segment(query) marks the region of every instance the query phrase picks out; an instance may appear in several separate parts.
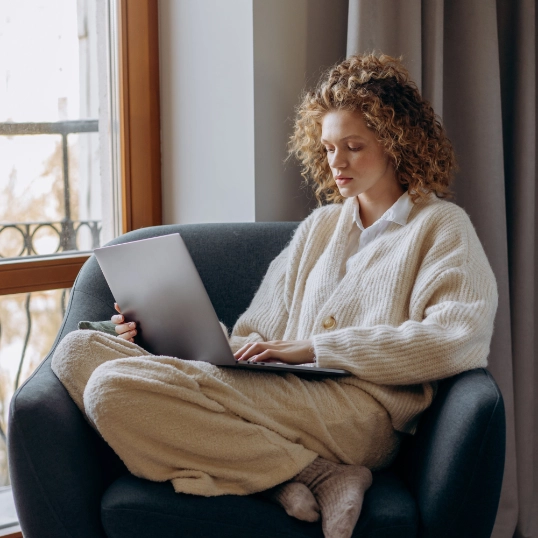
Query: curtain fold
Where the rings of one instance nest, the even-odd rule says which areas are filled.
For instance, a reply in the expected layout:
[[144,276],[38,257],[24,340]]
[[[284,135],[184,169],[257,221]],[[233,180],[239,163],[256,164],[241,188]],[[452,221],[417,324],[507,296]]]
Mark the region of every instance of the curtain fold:
[[507,420],[507,455],[502,493],[493,538],[538,538],[538,373],[535,336],[538,324],[537,278],[535,271],[538,236],[535,231],[538,223],[538,193],[536,187],[536,0],[353,0],[349,0],[348,37],[347,54],[374,51],[402,57],[413,79],[441,117],[455,148],[460,169],[455,180],[455,201],[469,213],[496,275],[499,291],[499,306],[489,360],[489,368],[500,387],[505,401]]

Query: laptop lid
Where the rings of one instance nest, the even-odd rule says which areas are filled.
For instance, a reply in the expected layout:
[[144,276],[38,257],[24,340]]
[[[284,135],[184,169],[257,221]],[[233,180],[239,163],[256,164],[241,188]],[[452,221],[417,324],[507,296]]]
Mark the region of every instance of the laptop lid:
[[137,344],[154,354],[177,357],[189,360],[207,361],[217,365],[236,364],[206,291],[183,241],[177,233],[143,240],[95,249],[95,254],[111,290],[125,317],[137,323]]

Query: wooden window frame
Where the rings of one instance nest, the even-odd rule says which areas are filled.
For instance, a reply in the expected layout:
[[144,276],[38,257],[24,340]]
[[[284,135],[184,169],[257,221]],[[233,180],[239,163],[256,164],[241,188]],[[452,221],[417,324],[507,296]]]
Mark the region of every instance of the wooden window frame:
[[0,538],[23,538],[22,532],[19,524],[11,527],[2,529],[0,531]]
[[[162,224],[159,74],[158,1],[154,0],[118,0],[118,30],[119,34],[120,126],[122,205],[122,223],[123,233],[139,228]],[[75,253],[71,255],[52,256],[26,260],[22,258],[0,264],[0,295],[65,288],[71,288],[79,271],[90,255]]]

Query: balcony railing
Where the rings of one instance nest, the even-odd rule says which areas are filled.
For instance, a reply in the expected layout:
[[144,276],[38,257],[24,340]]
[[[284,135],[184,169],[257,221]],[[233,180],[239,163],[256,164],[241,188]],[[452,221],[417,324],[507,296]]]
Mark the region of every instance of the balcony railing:
[[[60,221],[54,222],[47,221],[35,222],[8,222],[0,223],[0,239],[3,232],[9,229],[14,230],[20,235],[20,248],[17,253],[12,253],[9,257],[40,255],[34,242],[37,233],[42,230],[48,230],[58,237],[58,244],[53,253],[78,250],[77,241],[80,231],[86,228],[91,233],[91,249],[100,246],[100,240],[101,222],[94,220],[83,220],[73,221],[72,216],[70,194],[68,136],[72,134],[98,132],[98,120],[94,119],[53,122],[46,122],[36,123],[32,122],[18,123],[12,122],[0,123],[0,136],[55,135],[60,135],[62,142],[62,167],[64,218]],[[7,258],[5,254],[0,245],[0,258]]]
[[[63,183],[64,205],[64,217],[65,227],[69,228],[71,221],[71,203],[69,193],[69,167],[68,134],[98,132],[98,120],[92,119],[88,120],[76,120],[56,122],[28,123],[0,123],[0,136],[43,135],[61,135],[62,143],[62,169]],[[66,250],[73,250],[71,247]]]
[[[10,223],[0,223],[0,259],[28,256],[48,255],[63,252],[81,250],[78,243],[80,232],[86,230],[89,232],[91,240],[89,247],[92,250],[100,246],[101,221],[94,220],[76,221],[65,219],[61,221],[53,222],[48,221],[36,222]],[[52,232],[51,236],[56,236],[58,240],[56,248],[51,252],[40,252],[35,244],[37,234],[44,230]],[[15,230],[19,240],[14,252],[7,255],[2,250],[2,233],[7,230]]]

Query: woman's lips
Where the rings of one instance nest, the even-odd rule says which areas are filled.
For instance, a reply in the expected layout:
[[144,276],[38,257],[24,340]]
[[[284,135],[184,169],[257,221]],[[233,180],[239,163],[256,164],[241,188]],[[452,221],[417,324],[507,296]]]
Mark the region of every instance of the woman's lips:
[[336,177],[335,180],[338,186],[339,185],[344,185],[350,182],[354,178],[346,177]]

